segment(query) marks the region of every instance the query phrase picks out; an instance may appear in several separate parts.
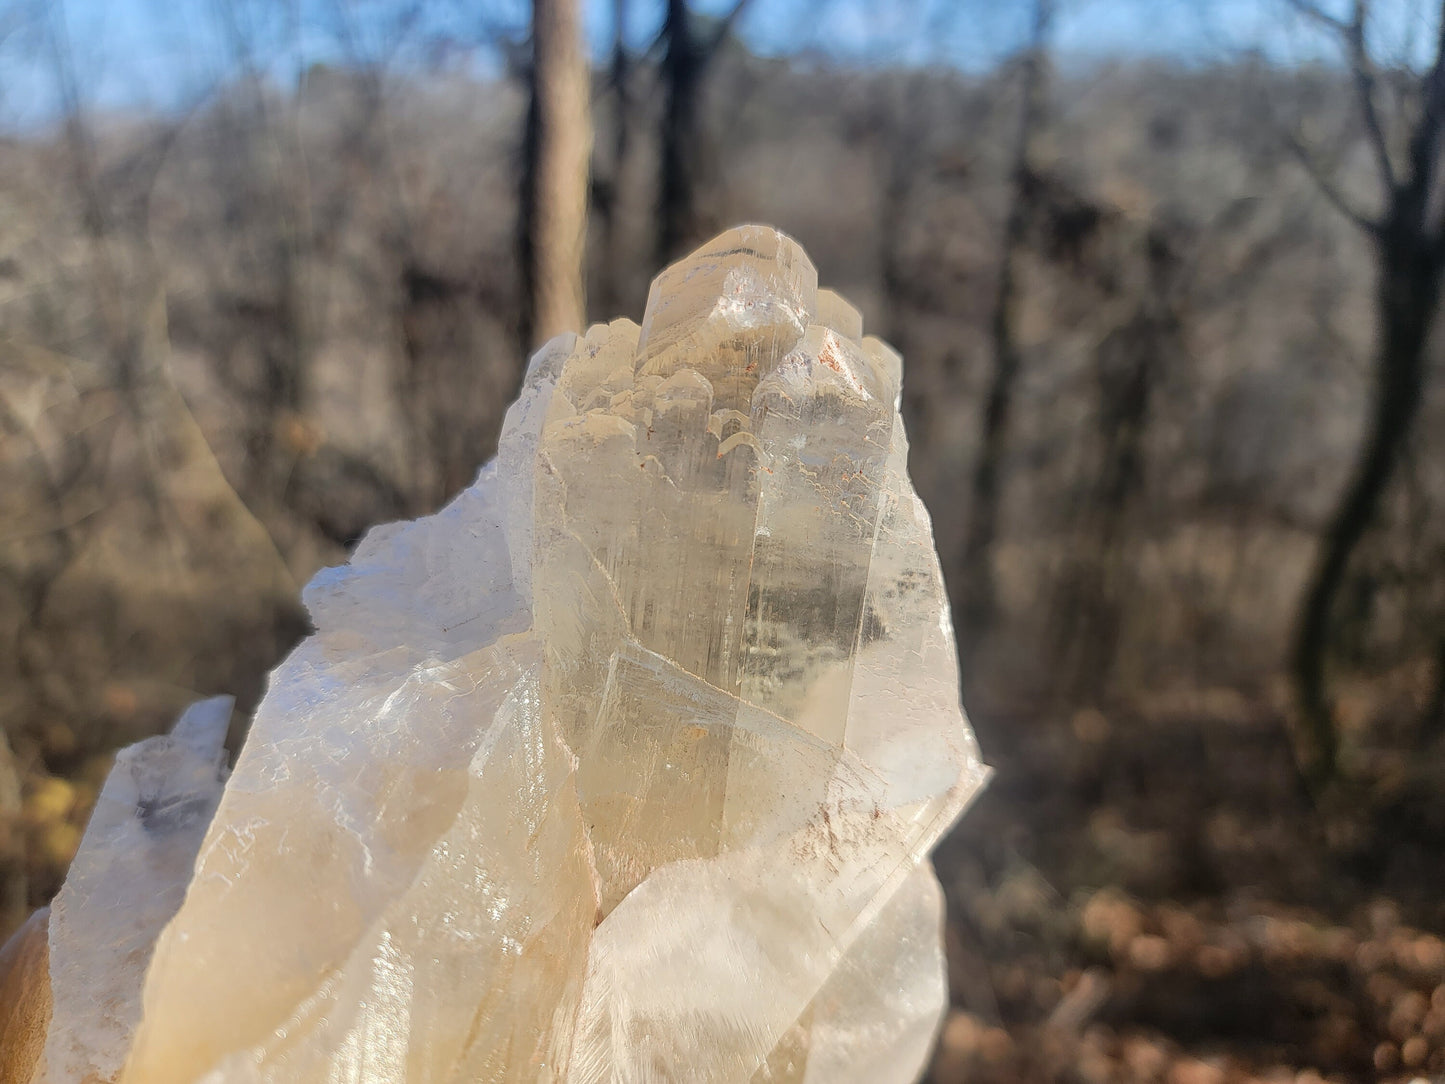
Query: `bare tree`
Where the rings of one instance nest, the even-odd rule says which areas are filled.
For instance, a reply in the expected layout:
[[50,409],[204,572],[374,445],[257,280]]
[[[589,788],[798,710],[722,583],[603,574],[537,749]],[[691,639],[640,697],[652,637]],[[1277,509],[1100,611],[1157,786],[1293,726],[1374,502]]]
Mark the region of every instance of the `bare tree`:
[[[1137,560],[1139,539],[1146,529],[1140,521],[1150,467],[1149,437],[1157,400],[1170,360],[1185,353],[1181,280],[1184,276],[1181,230],[1156,220],[1140,226],[1083,200],[1077,207],[1095,212],[1091,234],[1107,227],[1123,242],[1109,257],[1095,260],[1096,267],[1075,270],[1105,318],[1105,328],[1091,348],[1095,435],[1090,481],[1079,486],[1077,506],[1070,515],[1075,529],[1049,620],[1055,634],[1060,693],[1098,703],[1108,692],[1117,667],[1127,612],[1131,565]],[[1051,231],[1058,238],[1060,222],[1056,218]]]
[[314,407],[314,367],[318,336],[312,258],[317,249],[317,226],[294,105],[274,93],[265,69],[265,55],[272,44],[264,34],[271,8],[249,6],[234,0],[219,0],[212,9],[234,73],[235,85],[216,111],[217,136],[227,144],[229,181],[222,192],[227,214],[238,226],[250,273],[229,292],[228,302],[245,334],[258,340],[256,373],[225,367],[222,377],[248,401],[247,476],[241,484],[247,500],[269,521],[295,498],[295,443],[285,433],[309,431]]
[[1436,319],[1445,254],[1445,224],[1440,211],[1441,140],[1445,119],[1445,4],[1441,4],[1431,60],[1421,73],[1396,72],[1395,93],[1413,101],[1413,109],[1395,111],[1406,118],[1393,126],[1387,123],[1377,63],[1369,44],[1371,6],[1367,0],[1355,0],[1347,17],[1336,16],[1307,0],[1290,0],[1291,8],[1335,40],[1348,63],[1357,112],[1383,196],[1381,209],[1373,215],[1357,207],[1302,139],[1290,136],[1290,145],[1327,200],[1370,238],[1376,263],[1376,341],[1373,366],[1374,394],[1367,431],[1349,480],[1322,538],[1297,618],[1290,666],[1307,745],[1306,755],[1312,777],[1323,782],[1337,771],[1339,740],[1326,687],[1326,664],[1335,614],[1353,554],[1377,518],[1383,494],[1395,474],[1421,406],[1426,376],[1426,347]]
[[[607,267],[615,269],[620,263],[620,208],[624,172],[629,154],[632,130],[632,59],[626,39],[628,0],[612,0],[614,32],[608,81],[614,104],[611,163],[610,173],[604,177],[594,176],[592,192],[600,221],[602,255]],[[604,275],[602,304],[606,311],[613,311],[621,306],[616,274]]]
[[528,352],[560,331],[581,331],[585,324],[583,265],[587,215],[588,179],[592,140],[589,67],[583,40],[578,0],[534,0],[532,7],[532,57],[522,200],[521,243],[524,283],[523,346]]
[[997,277],[997,292],[990,323],[992,347],[992,375],[981,418],[981,444],[972,481],[968,528],[962,552],[961,619],[965,654],[973,654],[979,640],[996,619],[997,599],[992,565],[1001,501],[1001,476],[1021,362],[1017,331],[1018,309],[1018,266],[1030,225],[1031,191],[1035,174],[1035,146],[1045,122],[1048,87],[1048,49],[1055,12],[1055,0],[1034,0],[1031,33],[1020,63],[1022,100],[1010,178],[1009,204],[1001,244]]
[[660,68],[665,98],[659,153],[658,208],[659,222],[656,244],[656,261],[659,266],[677,257],[683,247],[691,241],[698,225],[697,190],[699,177],[704,174],[705,142],[702,137],[702,98],[706,76],[723,43],[747,8],[749,0],[738,0],[730,10],[710,27],[691,10],[686,0],[667,0],[665,17],[659,39],[664,50]]

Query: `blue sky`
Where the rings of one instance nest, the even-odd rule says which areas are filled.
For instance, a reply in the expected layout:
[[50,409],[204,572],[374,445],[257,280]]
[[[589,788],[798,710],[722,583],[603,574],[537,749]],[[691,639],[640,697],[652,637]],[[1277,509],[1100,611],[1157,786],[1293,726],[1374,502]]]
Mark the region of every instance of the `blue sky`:
[[[103,109],[173,109],[199,100],[233,68],[236,41],[250,42],[261,64],[283,83],[313,62],[340,60],[350,51],[375,56],[401,45],[397,62],[418,65],[433,57],[437,41],[485,41],[499,29],[518,34],[526,27],[527,4],[521,0],[425,0],[417,16],[403,17],[417,5],[401,0],[10,0],[0,4],[0,128],[32,127],[56,115],[56,45],[68,56],[84,100]],[[1014,48],[1024,31],[1029,5],[1023,0],[754,0],[739,30],[751,48],[763,53],[789,53],[804,49],[856,63],[938,63],[977,70]],[[1062,56],[1080,58],[1157,56],[1202,61],[1254,43],[1283,61],[1309,55],[1319,46],[1289,23],[1283,0],[1061,0],[1056,43]],[[1380,3],[1382,37],[1425,25],[1424,5],[1410,0]],[[600,57],[613,37],[612,0],[584,0],[589,35]],[[648,40],[660,19],[660,0],[632,0],[628,35],[636,44]],[[726,11],[732,0],[698,0],[702,11]],[[483,50],[467,62],[483,67],[496,60]]]

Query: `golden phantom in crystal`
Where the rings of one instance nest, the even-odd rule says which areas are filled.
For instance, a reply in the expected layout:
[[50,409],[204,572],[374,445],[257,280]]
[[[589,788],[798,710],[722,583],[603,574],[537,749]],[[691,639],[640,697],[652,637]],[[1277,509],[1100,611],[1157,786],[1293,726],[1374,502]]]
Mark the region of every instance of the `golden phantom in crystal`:
[[[908,481],[896,352],[863,334],[859,312],[825,289],[799,245],[771,227],[732,229],[657,276],[641,327],[623,319],[551,342],[533,360],[492,465],[437,516],[371,531],[346,567],[320,573],[305,592],[317,630],[277,671],[203,841],[177,842],[189,878],[183,902],[158,938],[120,966],[140,998],[139,1022],[101,1035],[82,1011],[56,1012],[49,1041],[56,1050],[111,1044],[105,1059],[125,1084],[516,1081],[907,1082],[921,1073],[946,999],[941,948],[942,898],[927,855],[987,776],[960,708],[953,634],[927,515]],[[107,929],[52,928],[52,934],[105,944]],[[35,1080],[68,1079],[51,1064]]]

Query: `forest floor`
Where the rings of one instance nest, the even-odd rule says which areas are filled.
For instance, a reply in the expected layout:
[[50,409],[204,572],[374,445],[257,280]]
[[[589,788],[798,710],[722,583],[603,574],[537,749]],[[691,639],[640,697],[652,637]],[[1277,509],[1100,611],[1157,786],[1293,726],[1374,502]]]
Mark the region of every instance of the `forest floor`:
[[1083,711],[1058,721],[1045,712],[975,714],[984,752],[998,774],[935,857],[949,900],[948,951],[952,1005],[929,1079],[932,1083],[1039,1082],[1200,1084],[1445,1079],[1445,816],[1424,762],[1384,752],[1358,758],[1369,784],[1315,801],[1295,771],[1283,719],[1263,703],[1222,691],[1141,712]]

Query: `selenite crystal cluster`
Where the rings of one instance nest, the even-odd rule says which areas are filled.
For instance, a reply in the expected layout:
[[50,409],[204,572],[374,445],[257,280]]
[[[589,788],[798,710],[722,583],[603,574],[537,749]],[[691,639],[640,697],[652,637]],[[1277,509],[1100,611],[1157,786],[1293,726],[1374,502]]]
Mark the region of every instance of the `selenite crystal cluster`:
[[552,341],[533,358],[493,463],[438,515],[372,530],[347,566],[321,572],[305,591],[316,630],[276,671],[224,793],[218,755],[229,704],[198,704],[173,733],[122,754],[49,925],[53,1017],[35,1082],[160,1084],[729,1081],[906,1082],[922,1072],[945,1002],[941,893],[927,854],[987,777],[959,703],[955,643],[928,518],[907,477],[898,354],[862,332],[858,311],[826,290],[799,245],[773,228],[732,229],[656,278],[641,327],[625,319]]

